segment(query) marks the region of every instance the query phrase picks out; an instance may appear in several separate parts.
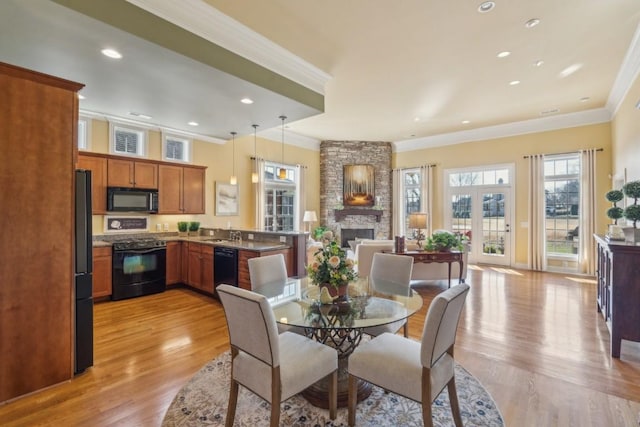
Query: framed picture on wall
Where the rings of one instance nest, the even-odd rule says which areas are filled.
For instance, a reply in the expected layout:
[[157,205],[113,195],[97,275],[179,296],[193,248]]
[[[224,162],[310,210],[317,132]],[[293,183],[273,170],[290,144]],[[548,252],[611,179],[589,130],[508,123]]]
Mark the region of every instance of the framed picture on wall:
[[219,216],[233,216],[238,215],[239,209],[238,211],[239,201],[238,186],[223,182],[216,182],[215,189],[215,214]]
[[370,207],[375,205],[375,183],[374,166],[366,164],[358,164],[354,165],[343,165],[343,202],[344,206],[353,206]]

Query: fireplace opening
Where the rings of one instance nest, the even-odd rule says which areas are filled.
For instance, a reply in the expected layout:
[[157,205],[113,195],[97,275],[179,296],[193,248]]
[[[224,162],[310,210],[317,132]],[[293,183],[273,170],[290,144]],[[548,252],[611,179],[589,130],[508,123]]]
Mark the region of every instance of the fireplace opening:
[[341,228],[341,247],[345,248],[349,248],[349,241],[357,238],[366,239],[374,239],[374,228],[364,229],[353,229]]

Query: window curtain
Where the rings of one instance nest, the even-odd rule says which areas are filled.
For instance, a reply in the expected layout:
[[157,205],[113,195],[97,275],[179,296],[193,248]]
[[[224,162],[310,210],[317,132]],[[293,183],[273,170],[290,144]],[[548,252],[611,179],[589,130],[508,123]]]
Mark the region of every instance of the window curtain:
[[258,174],[258,182],[254,186],[255,196],[254,194],[255,206],[255,226],[256,230],[264,230],[265,206],[265,159],[258,158],[254,163],[255,172]]
[[528,217],[529,222],[528,237],[528,268],[532,270],[542,271],[546,270],[545,227],[545,200],[544,177],[544,154],[530,155],[528,159],[529,167],[529,183],[528,187],[530,199]]
[[594,243],[592,237],[596,230],[596,149],[589,149],[581,151],[580,202],[579,241],[579,273],[590,275],[595,275],[595,264],[596,252]]
[[421,185],[421,211],[427,213],[427,235],[431,235],[433,231],[432,227],[433,209],[433,191],[434,171],[435,165],[425,165],[420,167]]
[[396,169],[392,171],[392,193],[393,197],[392,202],[392,236],[403,236],[405,228],[404,225],[405,220],[404,193],[404,186],[403,173],[402,169]]
[[296,187],[296,205],[294,222],[297,226],[297,230],[305,230],[303,219],[303,214],[305,210],[306,204],[306,167],[300,165],[296,165],[296,174],[297,178]]

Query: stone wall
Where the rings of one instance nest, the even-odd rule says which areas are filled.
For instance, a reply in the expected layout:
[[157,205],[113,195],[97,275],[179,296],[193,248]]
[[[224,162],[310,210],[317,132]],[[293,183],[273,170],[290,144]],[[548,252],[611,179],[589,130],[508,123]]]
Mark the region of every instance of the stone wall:
[[[375,239],[391,239],[391,196],[392,190],[391,173],[392,145],[388,142],[348,141],[321,141],[320,149],[320,224],[326,226],[333,231],[339,240],[341,228],[373,228]],[[340,221],[336,221],[334,210],[342,205],[343,183],[343,165],[369,164],[374,166],[375,174],[375,184],[376,208],[381,208],[383,213],[381,220],[377,223],[375,215],[348,215]],[[360,210],[372,209],[368,208],[349,207],[349,209]]]

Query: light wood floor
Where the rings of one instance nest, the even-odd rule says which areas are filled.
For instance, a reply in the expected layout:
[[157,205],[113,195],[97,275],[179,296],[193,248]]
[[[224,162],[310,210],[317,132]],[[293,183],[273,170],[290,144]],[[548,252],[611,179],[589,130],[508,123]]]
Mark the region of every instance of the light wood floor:
[[[459,327],[455,352],[457,360],[480,380],[493,396],[509,426],[637,426],[640,418],[640,344],[624,342],[621,360],[608,356],[609,333],[595,307],[595,281],[583,278],[470,265],[470,292]],[[157,295],[123,301],[98,303],[95,307],[95,366],[71,381],[0,406],[0,426],[159,426],[166,409],[179,388],[208,361],[228,349],[228,337],[222,307],[216,300],[180,287]],[[427,306],[434,296],[446,288],[446,283],[436,283],[418,288],[425,300],[425,305],[419,314],[410,318],[410,336],[419,338]]]

